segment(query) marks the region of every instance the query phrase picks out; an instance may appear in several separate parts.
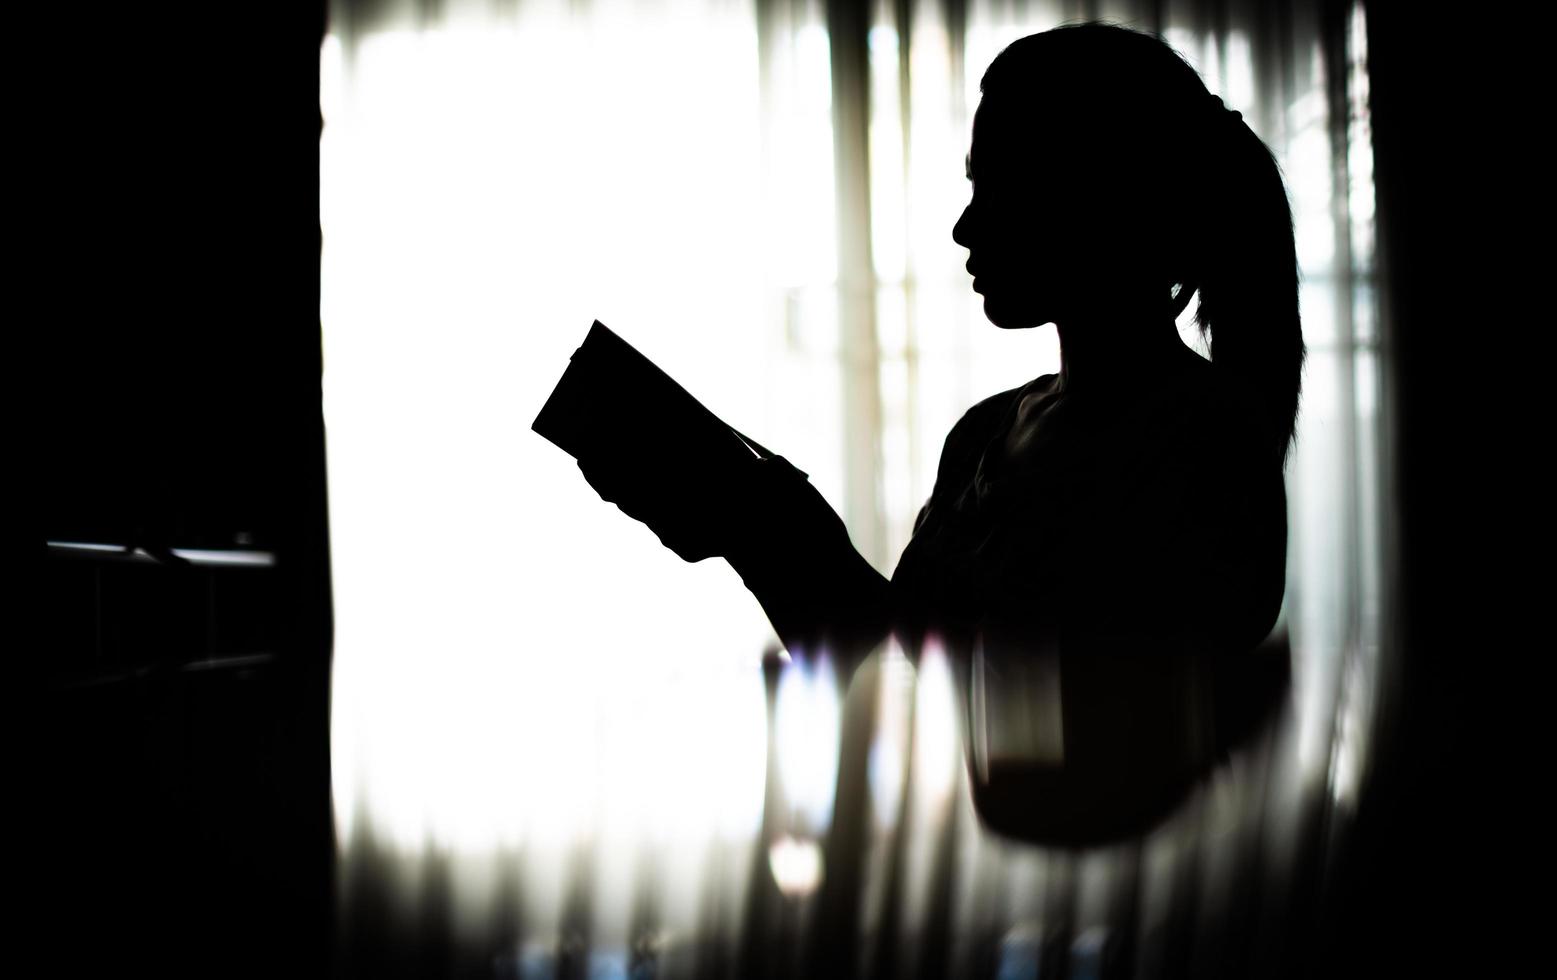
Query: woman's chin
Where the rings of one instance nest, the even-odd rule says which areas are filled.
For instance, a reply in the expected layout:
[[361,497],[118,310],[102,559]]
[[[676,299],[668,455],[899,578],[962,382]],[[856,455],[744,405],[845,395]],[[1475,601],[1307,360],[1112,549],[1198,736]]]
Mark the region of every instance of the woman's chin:
[[996,327],[1007,330],[1024,329],[1039,326],[1048,321],[1034,312],[1015,309],[995,298],[988,295],[983,296],[983,309],[987,319]]

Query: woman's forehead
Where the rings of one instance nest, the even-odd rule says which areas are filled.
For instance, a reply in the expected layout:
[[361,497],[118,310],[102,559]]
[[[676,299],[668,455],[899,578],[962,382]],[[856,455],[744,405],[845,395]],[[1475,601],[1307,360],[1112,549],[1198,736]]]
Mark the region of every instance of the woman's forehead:
[[1098,106],[1086,107],[1076,100],[1059,97],[1025,99],[1018,103],[990,99],[987,94],[975,112],[966,163],[971,175],[997,172],[1010,164],[1027,171],[1045,161],[1060,158],[1076,161],[1087,159],[1104,147],[1116,144],[1121,134],[1112,115]]
[[1064,141],[1056,126],[1050,124],[1052,116],[1036,106],[1033,112],[1017,116],[1007,110],[989,110],[982,104],[975,114],[966,162],[970,173],[987,172],[1024,157],[1030,158],[1047,146]]

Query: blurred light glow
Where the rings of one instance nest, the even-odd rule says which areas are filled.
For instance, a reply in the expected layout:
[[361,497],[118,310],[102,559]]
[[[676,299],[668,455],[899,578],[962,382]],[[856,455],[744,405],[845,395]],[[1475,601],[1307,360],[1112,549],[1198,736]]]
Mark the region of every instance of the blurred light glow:
[[879,827],[885,829],[895,825],[900,816],[906,756],[909,749],[915,679],[915,670],[895,641],[888,645],[879,661],[880,681],[878,695],[876,730],[872,740],[867,769],[871,802],[871,812]]
[[807,828],[815,832],[823,832],[831,818],[838,763],[840,701],[830,660],[824,656],[814,661],[795,661],[786,666],[779,680],[776,709],[775,736],[784,797],[790,811],[796,814]]
[[944,650],[939,642],[932,640],[926,644],[917,676],[916,705],[916,785],[921,799],[928,806],[944,805],[956,783],[955,778],[962,761],[963,738],[958,725],[959,711],[956,701],[956,691]]
[[774,842],[769,849],[769,866],[775,883],[784,895],[792,897],[803,897],[815,891],[822,882],[824,873],[821,849],[815,841],[783,836]]

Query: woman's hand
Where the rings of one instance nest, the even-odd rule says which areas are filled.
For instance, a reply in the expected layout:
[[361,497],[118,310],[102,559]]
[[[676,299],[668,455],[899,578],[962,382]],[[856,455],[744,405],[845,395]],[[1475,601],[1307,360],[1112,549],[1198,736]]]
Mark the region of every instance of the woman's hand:
[[582,474],[603,499],[614,504],[625,514],[647,525],[666,547],[688,562],[697,562],[722,553],[725,529],[739,507],[737,487],[712,485],[707,476],[677,465],[673,460],[645,452],[623,451],[577,459]]
[[812,549],[848,544],[847,533],[840,518],[804,476],[783,458],[753,459],[739,467],[714,469],[672,455],[628,451],[578,459],[579,469],[601,497],[649,527],[665,545],[686,561],[697,562],[713,556],[726,556],[740,571],[757,563],[766,566],[799,558]]

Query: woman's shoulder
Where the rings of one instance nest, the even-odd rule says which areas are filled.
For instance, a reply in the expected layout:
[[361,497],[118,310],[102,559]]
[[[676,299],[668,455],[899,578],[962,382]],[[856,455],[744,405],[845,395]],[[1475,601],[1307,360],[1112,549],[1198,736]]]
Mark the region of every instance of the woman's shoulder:
[[946,436],[937,472],[937,494],[955,485],[961,485],[971,478],[980,457],[1014,406],[1025,394],[1041,385],[1052,384],[1059,376],[1051,374],[983,398],[965,411]]
[[1028,382],[984,398],[968,409],[953,427],[948,437],[948,445],[961,438],[979,439],[987,442],[1015,404],[1028,394],[1053,385],[1058,381],[1058,374],[1045,374]]

